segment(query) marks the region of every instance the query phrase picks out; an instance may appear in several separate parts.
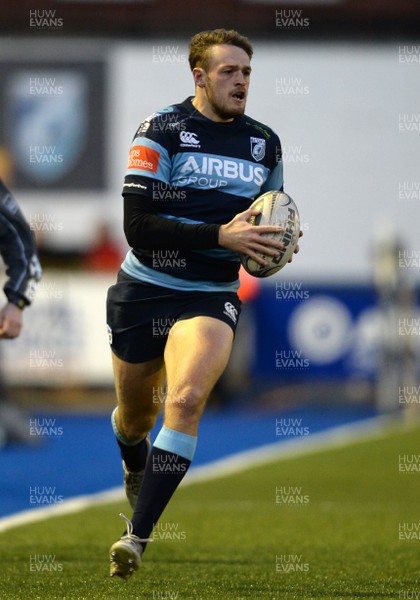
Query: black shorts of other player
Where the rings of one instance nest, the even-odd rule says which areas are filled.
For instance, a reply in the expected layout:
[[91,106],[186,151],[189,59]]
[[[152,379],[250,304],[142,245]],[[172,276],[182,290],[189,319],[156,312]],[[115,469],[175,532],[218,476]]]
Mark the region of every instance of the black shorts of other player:
[[175,290],[142,282],[127,275],[124,271],[119,271],[117,283],[109,288],[107,299],[107,322],[111,349],[118,357],[129,363],[142,363],[163,356],[164,350],[169,332],[175,322],[199,316],[213,317],[228,324],[235,332],[241,308],[241,302],[235,292],[204,292]]

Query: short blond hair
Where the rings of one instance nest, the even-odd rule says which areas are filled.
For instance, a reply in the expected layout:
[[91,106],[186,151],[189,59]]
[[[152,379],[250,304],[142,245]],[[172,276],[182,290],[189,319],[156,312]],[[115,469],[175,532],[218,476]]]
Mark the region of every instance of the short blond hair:
[[251,59],[253,55],[253,49],[249,39],[234,30],[219,29],[215,29],[201,32],[193,36],[190,42],[189,49],[189,64],[192,71],[195,67],[200,67],[207,71],[209,66],[208,50],[214,45],[229,44],[243,49]]

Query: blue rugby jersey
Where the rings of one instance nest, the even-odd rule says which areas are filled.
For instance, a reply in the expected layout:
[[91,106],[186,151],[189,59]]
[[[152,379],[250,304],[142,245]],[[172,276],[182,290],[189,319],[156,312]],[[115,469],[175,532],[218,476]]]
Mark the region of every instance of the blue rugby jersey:
[[41,278],[42,270],[37,255],[34,234],[14,198],[0,178],[0,252],[6,267],[7,280],[3,288],[8,300],[21,308],[30,304],[33,300],[37,284]]
[[[228,223],[237,214],[247,209],[255,198],[266,191],[283,188],[283,176],[280,139],[269,127],[245,115],[236,118],[231,123],[217,123],[203,116],[193,105],[191,97],[179,104],[173,105],[152,115],[142,122],[133,139],[124,183],[123,194],[125,198],[142,197],[147,210],[166,219],[195,225]],[[239,254],[214,244],[214,247],[202,246],[178,249],[167,240],[165,245],[156,241],[156,249],[143,247],[140,235],[122,265],[123,270],[136,279],[180,290],[235,291],[238,287]]]

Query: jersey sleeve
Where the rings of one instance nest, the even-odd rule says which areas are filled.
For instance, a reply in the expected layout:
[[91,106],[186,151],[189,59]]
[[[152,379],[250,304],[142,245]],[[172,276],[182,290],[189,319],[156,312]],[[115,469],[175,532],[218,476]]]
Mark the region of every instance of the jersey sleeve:
[[161,185],[170,183],[171,169],[171,156],[174,143],[174,130],[165,119],[165,113],[155,113],[142,122],[135,135],[130,149],[124,183],[123,194],[131,194],[142,195],[153,199],[155,190]]
[[153,209],[152,202],[141,196],[131,194],[124,197],[124,230],[128,244],[134,249],[155,249],[159,250],[168,249],[189,250],[214,248],[219,247],[218,240],[220,225],[216,224],[190,224],[171,219],[164,218],[156,214]]
[[123,186],[124,206],[124,231],[128,244],[134,249],[204,249],[218,247],[218,234],[220,225],[212,224],[188,224],[165,218],[157,214],[162,206],[162,191],[171,187],[172,156],[176,147],[176,139],[179,133],[176,113],[170,111],[171,119],[168,119],[168,112],[156,113],[142,122],[134,137],[129,154],[127,170]]
[[12,195],[0,179],[0,252],[6,266],[6,274],[8,278],[4,287],[4,291],[9,301],[17,305],[21,308],[31,303],[35,292],[36,285],[41,277],[41,267],[37,256],[34,237],[29,226]]
[[276,134],[275,138],[273,158],[273,165],[270,173],[268,177],[264,183],[261,189],[261,193],[264,193],[268,191],[276,190],[283,191],[284,180],[283,179],[283,171],[282,150],[280,140]]

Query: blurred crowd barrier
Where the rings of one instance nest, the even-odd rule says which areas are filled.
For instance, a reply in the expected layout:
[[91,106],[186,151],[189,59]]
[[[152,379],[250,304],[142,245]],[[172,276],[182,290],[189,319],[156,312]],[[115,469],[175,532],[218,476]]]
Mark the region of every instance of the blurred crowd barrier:
[[1,345],[1,368],[8,383],[15,385],[66,387],[84,385],[112,385],[112,369],[106,324],[105,303],[107,288],[115,282],[115,275],[93,273],[49,271],[45,273],[37,291],[36,301],[25,313],[25,326],[20,337]]
[[[254,382],[275,385],[308,385],[326,382],[346,385],[355,401],[366,400],[367,390],[383,385],[383,373],[396,373],[391,382],[387,380],[388,405],[382,408],[387,411],[420,404],[420,388],[416,387],[418,358],[420,353],[420,307],[415,306],[408,317],[406,313],[396,314],[391,327],[384,317],[373,285],[305,284],[299,281],[284,280],[261,288],[257,296],[246,302],[246,313],[242,324],[247,335],[245,340],[239,330],[231,369],[227,384],[244,391],[247,376]],[[7,383],[17,386],[62,388],[84,386],[109,387],[113,384],[105,307],[107,288],[115,282],[115,274],[75,271],[62,272],[48,270],[45,274],[32,307],[25,312],[26,325],[20,338],[1,345],[1,368]],[[154,335],[162,335],[160,324],[156,324]],[[244,348],[250,350],[247,356],[242,355]],[[250,340],[249,335],[251,324],[253,333]],[[389,341],[384,345],[384,335]],[[239,382],[235,368],[240,373]]]

